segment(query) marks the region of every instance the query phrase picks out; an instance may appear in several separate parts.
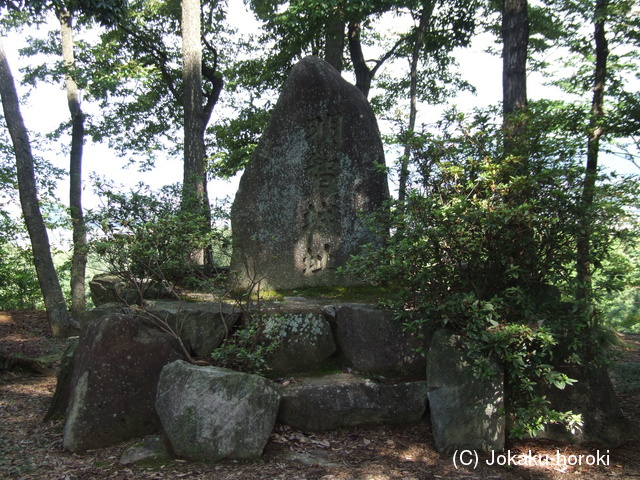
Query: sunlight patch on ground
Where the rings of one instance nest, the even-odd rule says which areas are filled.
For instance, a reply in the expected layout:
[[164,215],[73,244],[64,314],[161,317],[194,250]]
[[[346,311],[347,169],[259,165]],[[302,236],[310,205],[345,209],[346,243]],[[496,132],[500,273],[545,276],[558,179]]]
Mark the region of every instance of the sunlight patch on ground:
[[0,324],[9,324],[13,322],[13,319],[11,315],[5,312],[0,312]]

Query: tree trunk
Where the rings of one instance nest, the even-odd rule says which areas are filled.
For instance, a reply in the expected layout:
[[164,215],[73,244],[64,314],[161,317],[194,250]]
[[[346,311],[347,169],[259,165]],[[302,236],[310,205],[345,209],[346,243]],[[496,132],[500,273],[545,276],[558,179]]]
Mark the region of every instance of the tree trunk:
[[367,99],[373,76],[373,72],[370,70],[365,61],[360,40],[360,35],[361,27],[359,22],[355,22],[351,21],[348,26],[348,43],[350,55],[353,66],[356,79],[356,86],[363,94]]
[[51,330],[54,336],[61,337],[70,333],[76,327],[68,315],[65,301],[54,266],[47,232],[39,206],[34,168],[34,162],[27,131],[21,114],[17,92],[4,50],[2,39],[0,39],[0,90],[5,118],[12,141],[16,159],[16,166],[21,207],[31,242],[37,276],[44,300]]
[[[413,136],[414,132],[417,114],[417,71],[419,60],[419,56],[425,32],[426,32],[433,9],[434,4],[432,2],[429,8],[425,7],[421,13],[419,23],[416,32],[416,36],[413,47],[410,72],[410,111],[407,135]],[[403,204],[406,198],[406,191],[409,173],[409,162],[411,154],[411,145],[410,138],[408,138],[405,144],[404,151],[401,161],[401,165],[399,177],[399,186],[398,199],[400,204]]]
[[600,139],[603,133],[602,121],[604,117],[604,95],[607,70],[608,45],[605,28],[608,0],[597,0],[595,5],[594,20],[595,27],[594,32],[595,52],[596,58],[593,93],[587,152],[586,170],[581,201],[582,211],[580,235],[577,241],[577,281],[578,285],[577,298],[583,304],[583,308],[590,310],[589,303],[592,290],[591,267],[591,224],[593,220],[590,211],[594,200],[597,175],[599,147]]
[[[206,121],[203,106],[202,75],[202,55],[200,5],[200,0],[182,0],[182,48],[184,93],[183,97],[184,117],[184,160],[183,193],[182,203],[184,208],[197,211],[201,220],[200,227],[204,234],[210,226],[210,214],[207,189],[207,181],[205,161],[206,157],[204,139]],[[201,265],[205,263],[205,251],[192,252],[191,260],[194,264]]]
[[325,60],[339,72],[342,72],[343,62],[345,21],[343,15],[342,10],[339,6],[333,13],[327,21],[326,25],[325,46]]
[[[513,178],[530,176],[529,159],[529,137],[526,112],[527,108],[527,58],[529,31],[528,6],[527,0],[503,0],[502,23],[503,51],[503,139],[504,159],[508,159],[502,170],[502,181],[511,182]],[[511,268],[522,273],[513,282],[525,290],[530,286],[529,281],[536,281],[531,275],[536,269],[537,258],[536,253],[534,231],[529,223],[519,218],[512,218],[502,236],[506,255],[512,264],[500,266],[502,275],[506,275],[506,269]],[[504,201],[514,206],[522,201],[518,194],[513,195],[509,193],[505,195]]]
[[86,309],[85,290],[85,276],[87,260],[86,235],[82,204],[82,169],[84,134],[84,117],[81,107],[80,93],[71,71],[75,65],[72,26],[72,14],[68,11],[62,11],[59,15],[60,22],[63,62],[69,70],[65,76],[65,85],[67,93],[67,100],[72,122],[72,132],[69,175],[70,179],[70,213],[72,224],[73,252],[71,266],[71,314],[76,318]]
[[526,155],[526,144],[523,140],[526,133],[526,120],[520,115],[526,110],[527,102],[526,76],[527,72],[527,57],[529,30],[528,9],[527,0],[503,0],[502,24],[503,50],[503,124],[505,139],[505,155]]

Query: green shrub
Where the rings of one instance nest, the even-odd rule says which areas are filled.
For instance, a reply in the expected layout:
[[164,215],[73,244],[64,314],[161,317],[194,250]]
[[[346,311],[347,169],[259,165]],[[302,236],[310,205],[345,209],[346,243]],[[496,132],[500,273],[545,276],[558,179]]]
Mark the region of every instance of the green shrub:
[[236,328],[212,354],[212,363],[217,366],[254,374],[263,374],[269,370],[268,355],[280,346],[278,341],[274,341],[264,344],[264,332],[269,327],[273,328],[273,323],[278,321],[279,316],[267,316],[260,314],[253,315],[245,313],[242,323]]
[[228,255],[229,237],[225,224],[226,212],[221,207],[213,210],[213,225],[208,220],[204,226],[199,209],[192,209],[181,203],[181,191],[178,185],[165,187],[156,193],[141,185],[137,191],[125,193],[116,192],[108,185],[97,184],[103,203],[102,208],[88,215],[88,223],[92,228],[91,248],[110,268],[110,272],[128,280],[147,279],[160,282],[167,281],[179,283],[189,278],[189,287],[201,286],[195,278],[204,279],[210,273],[195,265],[190,258],[193,252],[204,250],[210,254],[213,262],[227,263],[224,256]]
[[30,249],[21,247],[16,244],[6,243],[0,245],[0,310],[11,310],[43,308],[44,305],[33,261],[33,257]]
[[528,157],[505,156],[498,122],[489,114],[479,113],[470,121],[454,113],[444,119],[439,135],[425,134],[415,141],[413,185],[404,204],[393,202],[388,211],[372,219],[373,228],[390,228],[391,234],[383,247],[370,246],[348,266],[355,275],[366,276],[374,283],[398,286],[400,294],[392,302],[408,330],[418,332],[425,323],[456,330],[479,363],[487,354],[498,358],[505,367],[508,397],[506,403],[514,437],[537,432],[546,422],[561,422],[571,429],[576,425],[575,415],[551,410],[542,393],[544,386],[563,387],[572,382],[554,368],[564,363],[588,364],[605,360],[598,309],[585,310],[576,298],[576,243],[582,229],[581,220],[587,214],[591,220],[591,259],[595,269],[602,273],[607,267],[605,260],[620,242],[632,238],[635,221],[631,207],[638,204],[638,185],[632,180],[601,176],[594,204],[589,210],[580,207],[584,172],[580,164],[584,140],[557,130],[549,132],[555,117],[545,116],[544,111],[531,117]]

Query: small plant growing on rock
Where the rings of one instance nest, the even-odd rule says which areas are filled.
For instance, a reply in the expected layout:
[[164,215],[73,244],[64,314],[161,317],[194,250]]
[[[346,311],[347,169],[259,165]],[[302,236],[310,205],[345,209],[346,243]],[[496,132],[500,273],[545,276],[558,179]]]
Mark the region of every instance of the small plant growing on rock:
[[276,349],[279,344],[277,340],[264,343],[264,333],[268,323],[273,322],[274,318],[259,314],[255,315],[245,314],[245,318],[241,325],[232,332],[212,354],[212,363],[217,366],[254,374],[264,374],[269,368],[268,355]]

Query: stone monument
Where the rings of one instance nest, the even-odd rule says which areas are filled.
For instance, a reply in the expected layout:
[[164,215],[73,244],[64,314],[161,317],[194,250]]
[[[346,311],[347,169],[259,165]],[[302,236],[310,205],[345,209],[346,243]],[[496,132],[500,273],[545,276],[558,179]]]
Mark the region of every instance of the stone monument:
[[323,60],[311,56],[303,59],[293,68],[284,86],[269,123],[242,177],[231,211],[233,241],[232,278],[241,285],[259,281],[263,287],[280,288],[295,288],[326,285],[341,286],[362,283],[355,279],[337,275],[337,268],[344,265],[364,244],[381,241],[364,225],[363,216],[382,208],[389,195],[382,143],[374,114],[365,98],[358,89],[344,80],[336,70]]

